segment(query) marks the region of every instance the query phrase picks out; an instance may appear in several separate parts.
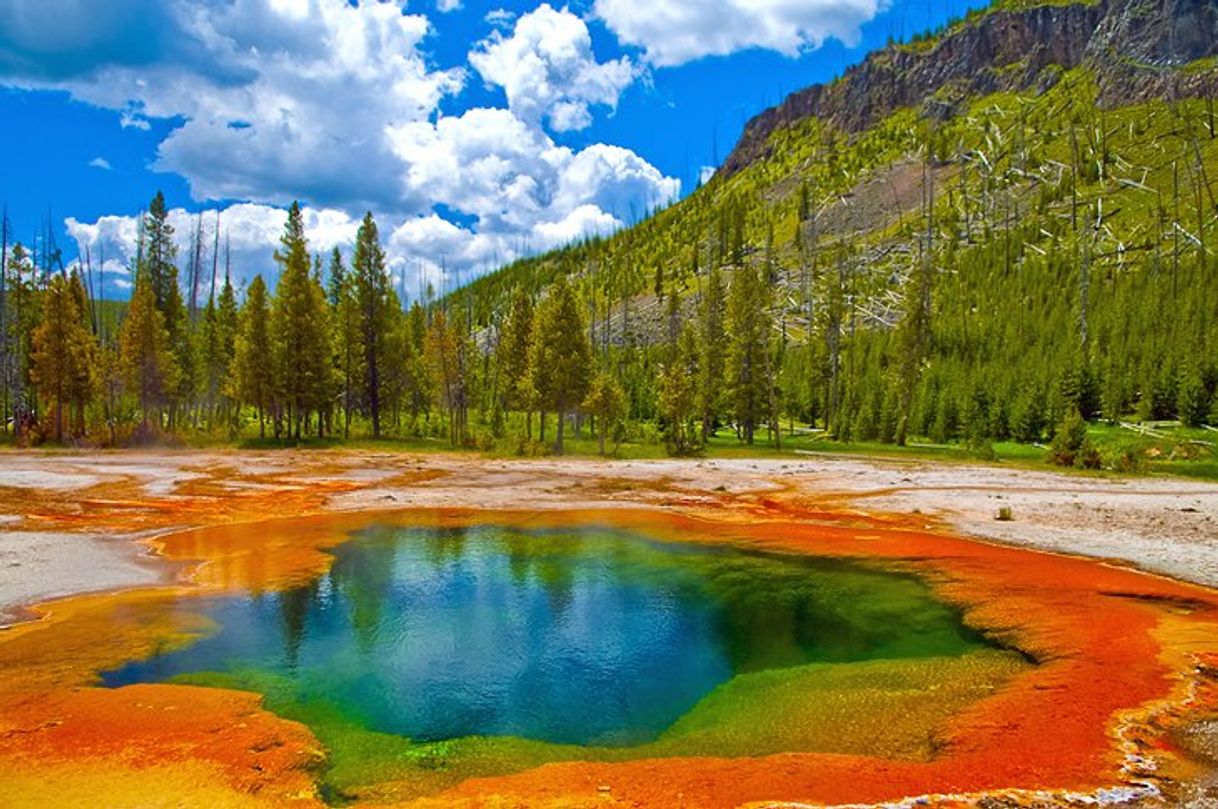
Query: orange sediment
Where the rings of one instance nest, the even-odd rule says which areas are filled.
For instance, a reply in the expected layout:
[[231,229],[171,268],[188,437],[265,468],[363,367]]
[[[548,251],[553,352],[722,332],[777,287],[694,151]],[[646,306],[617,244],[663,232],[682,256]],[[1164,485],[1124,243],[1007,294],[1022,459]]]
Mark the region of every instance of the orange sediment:
[[789,753],[746,759],[678,758],[612,763],[555,763],[512,775],[469,780],[413,805],[725,807],[764,802],[872,803],[919,795],[965,795],[1014,790],[1091,793],[1100,788],[1156,786],[1161,779],[1189,775],[1192,764],[1169,740],[1172,727],[1218,710],[1218,689],[1203,673],[1218,660],[1218,593],[1117,566],[979,542],[931,531],[919,520],[810,508],[776,499],[747,510],[724,503],[700,516],[643,511],[514,513],[454,510],[318,516],[279,523],[229,524],[175,534],[158,541],[165,558],[196,563],[189,581],[172,587],[64,600],[42,608],[43,620],[0,632],[0,795],[19,805],[45,804],[59,783],[61,802],[87,804],[90,784],[107,791],[109,805],[138,804],[149,788],[207,805],[318,803],[313,774],[324,753],[308,729],[264,711],[256,695],[162,684],[98,689],[94,672],[152,652],[156,643],[185,642],[206,629],[190,611],[165,607],[184,594],[290,587],[325,571],[331,560],[326,551],[368,522],[527,523],[550,525],[607,522],[685,541],[742,542],[789,552],[873,560],[925,574],[942,597],[963,607],[966,621],[1034,657],[1037,664],[938,728],[939,752],[931,762],[895,761],[865,756]]

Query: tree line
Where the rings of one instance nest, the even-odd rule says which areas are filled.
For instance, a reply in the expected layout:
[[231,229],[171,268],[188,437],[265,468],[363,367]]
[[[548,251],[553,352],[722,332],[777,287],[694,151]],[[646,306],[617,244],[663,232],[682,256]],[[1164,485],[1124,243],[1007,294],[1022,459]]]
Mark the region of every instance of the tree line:
[[163,198],[154,199],[141,223],[132,299],[118,329],[99,329],[79,272],[34,265],[22,247],[5,244],[2,355],[6,422],[26,436],[113,444],[166,434],[299,440],[309,436],[418,438],[527,452],[562,447],[572,429],[610,453],[621,441],[662,444],[673,454],[694,454],[724,432],[746,444],[810,432],[842,441],[960,443],[984,455],[993,441],[1058,444],[1054,457],[1085,466],[1098,461],[1078,440],[1086,420],[1218,422],[1218,263],[1213,256],[1218,138],[1212,102],[1167,100],[1107,111],[1096,103],[1094,78],[1078,70],[1041,93],[978,99],[947,120],[922,110],[904,110],[851,139],[813,119],[776,131],[767,157],[628,230],[513,264],[436,300],[405,302],[394,292],[373,218],[364,218],[351,254],[313,255],[295,205],[287,216],[273,289],[259,276],[239,290],[228,277],[197,307],[203,237],[196,232],[181,285]]
[[[273,292],[259,274],[240,293],[227,269],[201,308],[193,304],[197,281],[180,282],[175,241],[163,196],[158,192],[141,218],[130,302],[112,335],[97,328],[81,267],[51,271],[35,266],[23,245],[4,246],[3,392],[6,429],[22,440],[118,445],[192,433],[296,441],[309,437],[442,437],[455,447],[514,437],[523,452],[550,446],[561,453],[570,426],[596,437],[603,453],[622,440],[630,406],[611,366],[595,354],[583,304],[574,286],[561,278],[540,297],[518,289],[496,330],[474,329],[465,308],[447,301],[402,303],[394,288],[372,214],[361,221],[350,257],[336,248],[325,260],[309,251],[299,203],[291,206],[274,260],[278,268]],[[762,424],[774,427],[774,371],[768,346],[768,310],[760,277],[741,273],[728,296],[716,272],[699,321],[674,334],[659,385],[665,436],[674,452],[691,452],[706,434],[694,421],[709,425],[733,411],[748,442]]]

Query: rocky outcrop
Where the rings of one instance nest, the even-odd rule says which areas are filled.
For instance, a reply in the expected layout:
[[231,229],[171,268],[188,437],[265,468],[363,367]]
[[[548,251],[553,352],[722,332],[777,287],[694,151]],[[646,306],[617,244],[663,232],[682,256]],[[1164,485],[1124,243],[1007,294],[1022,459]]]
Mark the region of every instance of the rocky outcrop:
[[1180,65],[1215,54],[1215,42],[1218,37],[1218,5],[1212,0],[1109,0],[1088,46],[1088,55],[1095,57],[1107,53],[1145,67],[1168,67]]
[[751,120],[719,172],[727,177],[766,155],[770,136],[776,129],[815,116],[848,133],[864,130],[895,111],[935,99],[938,114],[950,114],[951,99],[1052,84],[1059,72],[1086,63],[1095,65],[1106,101],[1131,101],[1167,92],[1195,93],[1215,91],[1212,77],[1181,74],[1173,68],[1218,53],[1218,0],[1102,0],[1098,2],[1040,6],[1019,11],[994,10],[954,28],[931,43],[919,45],[894,45],[872,54],[837,81],[804,89]]

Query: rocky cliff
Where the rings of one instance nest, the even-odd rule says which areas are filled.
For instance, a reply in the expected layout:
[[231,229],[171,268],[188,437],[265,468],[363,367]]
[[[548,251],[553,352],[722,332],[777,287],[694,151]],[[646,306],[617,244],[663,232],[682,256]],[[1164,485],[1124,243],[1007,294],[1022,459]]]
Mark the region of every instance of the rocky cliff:
[[1218,93],[1218,81],[1214,70],[1179,70],[1183,66],[1218,54],[1218,0],[1104,0],[1009,9],[1002,4],[954,27],[930,42],[891,46],[874,53],[833,83],[813,86],[792,94],[780,105],[763,112],[748,123],[740,141],[719,172],[728,177],[765,155],[772,132],[814,115],[847,132],[860,132],[898,109],[928,103],[934,115],[950,115],[959,100],[998,91],[1050,85],[1063,71],[1085,64],[1096,69],[1105,103],[1129,102],[1169,93],[1190,95]]

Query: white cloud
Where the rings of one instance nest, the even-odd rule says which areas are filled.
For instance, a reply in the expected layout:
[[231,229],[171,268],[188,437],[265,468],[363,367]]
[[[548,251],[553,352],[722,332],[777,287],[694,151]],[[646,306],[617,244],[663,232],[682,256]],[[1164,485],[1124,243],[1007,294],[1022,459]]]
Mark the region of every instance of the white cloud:
[[396,151],[411,158],[407,184],[426,191],[436,202],[479,217],[481,231],[530,234],[539,223],[562,221],[582,205],[595,205],[621,222],[672,201],[680,192],[679,180],[668,178],[636,154],[620,147],[597,144],[577,152],[557,144],[540,129],[532,127],[508,110],[475,108],[460,116],[442,117],[434,124],[412,124],[390,132]]
[[462,4],[461,0],[436,0],[436,9],[441,13],[448,13],[462,9]]
[[[154,168],[184,175],[195,199],[243,199],[280,205],[300,196],[322,205],[356,207],[423,205],[425,200],[403,199],[398,161],[390,152],[383,132],[388,125],[428,119],[444,96],[457,92],[464,83],[463,69],[432,70],[419,48],[431,28],[425,16],[403,13],[400,3],[365,2],[353,7],[344,0],[164,0],[142,16],[131,12],[138,0],[119,0],[85,11],[78,0],[45,0],[54,8],[28,13],[20,3],[0,2],[0,81],[11,86],[66,89],[78,100],[119,111],[123,125],[147,128],[149,117],[180,121],[160,145]],[[69,44],[55,45],[61,30]],[[67,61],[66,68],[49,68],[55,61]],[[56,59],[66,47],[70,58]],[[134,35],[122,27],[136,25]]]
[[88,162],[88,166],[105,171],[112,171],[112,167],[108,160],[102,157],[98,156]]
[[129,128],[147,131],[151,129],[151,125],[149,121],[143,117],[142,112],[134,105],[129,105],[120,112],[120,124],[122,128],[127,129]]
[[699,184],[704,185],[709,182],[713,178],[717,171],[717,167],[708,165],[706,166],[702,166],[699,173]]
[[517,16],[515,12],[502,8],[498,8],[487,13],[483,20],[494,27],[505,29],[510,28]]
[[[399,275],[438,280],[441,266],[465,279],[520,255],[618,227],[677,197],[680,185],[630,150],[598,143],[579,150],[557,145],[548,132],[585,128],[596,108],[612,108],[639,71],[629,59],[598,63],[583,19],[545,4],[522,17],[500,10],[486,16],[509,30],[493,34],[468,57],[484,80],[504,86],[510,109],[475,108],[458,115],[442,115],[439,103],[465,86],[465,67],[438,68],[423,53],[431,25],[422,14],[404,12],[402,2],[332,0],[115,0],[99,5],[80,0],[43,0],[36,13],[18,0],[0,0],[0,86],[64,89],[79,100],[116,111],[124,127],[167,129],[153,167],[185,177],[195,200],[241,200],[224,208],[224,232],[229,234],[238,278],[276,272],[271,256],[283,227],[283,207],[294,198],[304,200],[315,251],[349,243],[363,211],[373,210],[389,239],[390,264]],[[89,223],[67,220],[70,233],[110,259],[134,252],[135,217],[114,215]],[[188,213],[175,209],[173,220],[185,245],[192,225]]]
[[827,38],[836,38],[850,45],[858,41],[860,25],[872,19],[888,5],[888,0],[700,0],[696,2],[655,2],[651,0],[596,0],[593,13],[615,32],[622,43],[642,47],[650,63],[657,66],[675,66],[707,56],[726,55],[750,48],[773,50],[794,57],[804,50],[819,47]]
[[531,125],[547,119],[553,129],[560,132],[584,129],[592,123],[590,106],[603,105],[615,110],[620,95],[636,78],[638,71],[628,58],[600,63],[595,57],[589,32],[584,21],[566,9],[559,11],[545,3],[517,20],[510,36],[496,31],[469,54],[470,63],[487,82],[505,88],[510,110]]
[[533,229],[539,244],[546,248],[553,247],[574,242],[587,237],[605,235],[612,232],[622,225],[621,221],[594,205],[584,205],[577,208],[560,221],[540,223]]

